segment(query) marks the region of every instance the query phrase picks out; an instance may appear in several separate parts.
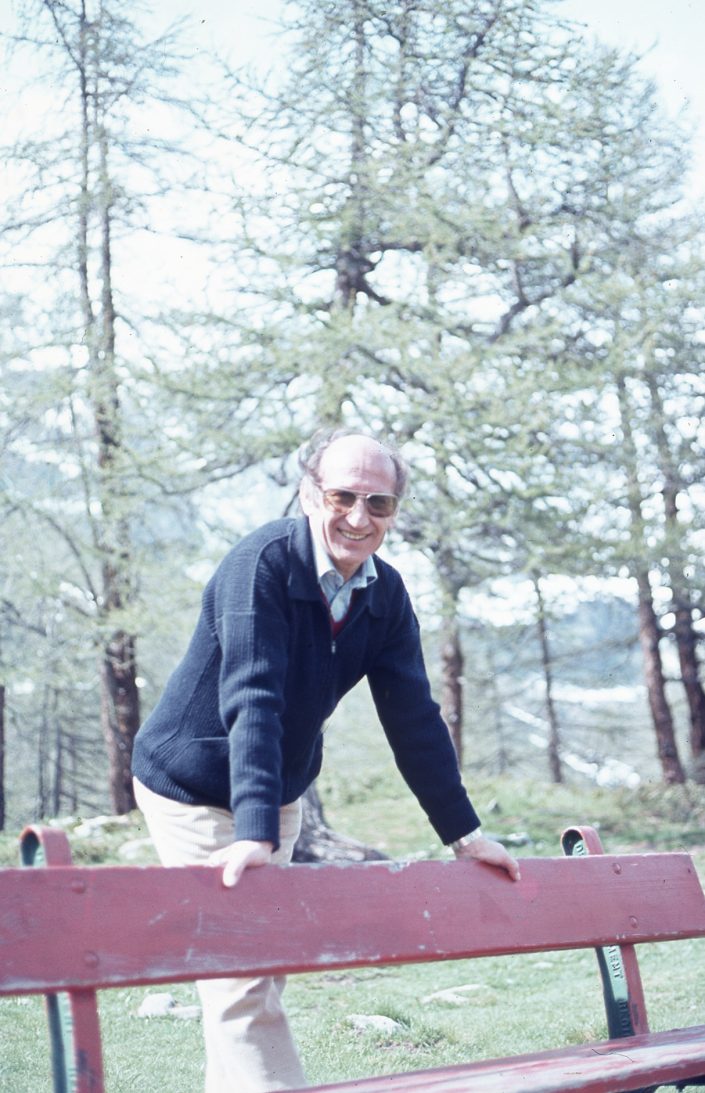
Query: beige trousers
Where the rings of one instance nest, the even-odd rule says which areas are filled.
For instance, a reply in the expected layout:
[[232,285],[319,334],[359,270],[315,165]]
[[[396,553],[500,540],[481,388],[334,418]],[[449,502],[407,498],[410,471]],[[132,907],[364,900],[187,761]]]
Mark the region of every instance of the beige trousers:
[[[267,1093],[274,1090],[301,1088],[307,1085],[281,999],[286,977],[201,980],[197,985],[201,1000],[206,1054],[205,1093]],[[135,779],[135,795],[163,866],[176,866],[205,863],[213,852],[233,842],[233,818],[229,811],[211,807],[185,805],[155,794]],[[280,814],[280,846],[271,859],[276,865],[290,862],[301,823],[301,805],[298,801],[282,808]]]

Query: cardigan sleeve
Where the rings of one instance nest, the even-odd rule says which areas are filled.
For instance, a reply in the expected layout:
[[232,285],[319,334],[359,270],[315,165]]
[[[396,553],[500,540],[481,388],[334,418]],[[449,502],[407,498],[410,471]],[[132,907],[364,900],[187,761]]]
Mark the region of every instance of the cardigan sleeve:
[[289,624],[286,608],[286,575],[261,552],[254,556],[235,552],[232,567],[226,567],[219,573],[214,592],[214,622],[222,656],[219,679],[219,710],[222,723],[228,734],[231,797],[230,806],[234,816],[235,838],[271,841],[276,847],[279,843],[279,810],[282,794],[282,718],[284,710],[284,682],[287,670]]
[[423,657],[418,624],[405,589],[401,586],[400,600],[392,614],[393,621],[387,639],[368,675],[371,692],[381,722],[401,774],[424,810],[442,842],[447,844],[478,828],[480,821],[463,784],[449,731],[432,696]]

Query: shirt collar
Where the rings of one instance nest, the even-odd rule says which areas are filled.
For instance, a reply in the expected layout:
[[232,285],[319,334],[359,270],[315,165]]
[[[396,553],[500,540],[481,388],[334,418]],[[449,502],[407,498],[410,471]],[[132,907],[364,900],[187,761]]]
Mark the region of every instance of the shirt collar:
[[325,583],[332,583],[338,587],[348,583],[351,588],[365,587],[377,579],[377,572],[372,557],[368,557],[354,574],[346,581],[336,568],[316,534],[312,531],[311,535],[314,548],[314,554],[317,577],[319,584],[325,579]]

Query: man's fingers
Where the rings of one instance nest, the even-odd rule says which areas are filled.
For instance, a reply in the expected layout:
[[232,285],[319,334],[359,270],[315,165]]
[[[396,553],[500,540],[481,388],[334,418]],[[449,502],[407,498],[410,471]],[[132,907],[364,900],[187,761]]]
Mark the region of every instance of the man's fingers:
[[513,881],[518,881],[520,877],[520,869],[518,861],[510,855],[503,845],[497,841],[483,836],[464,847],[460,854],[461,857],[466,856],[504,869]]
[[246,840],[239,840],[211,855],[210,862],[215,865],[223,865],[222,881],[225,887],[234,887],[240,879],[245,869],[267,864],[271,859],[273,847],[272,843]]
[[233,887],[236,885],[244,871],[245,863],[236,864],[231,862],[227,862],[223,870],[222,880],[224,887]]

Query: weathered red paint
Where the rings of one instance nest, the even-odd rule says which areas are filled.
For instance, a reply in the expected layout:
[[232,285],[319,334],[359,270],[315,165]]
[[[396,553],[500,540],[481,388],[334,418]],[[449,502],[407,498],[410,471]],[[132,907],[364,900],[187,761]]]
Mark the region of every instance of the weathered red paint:
[[[103,1093],[98,1021],[94,990],[100,988],[174,981],[229,974],[290,973],[367,965],[429,961],[621,944],[640,989],[634,944],[705,936],[705,898],[691,859],[684,853],[609,856],[597,854],[581,858],[522,859],[522,880],[515,884],[500,870],[471,861],[272,867],[248,871],[235,889],[224,889],[219,868],[75,867],[63,863],[45,868],[0,870],[0,994],[70,991],[76,1020],[74,1052],[79,1074],[73,1093]],[[575,1090],[613,1093],[705,1075],[705,1026],[677,1032],[642,1035],[536,1055],[353,1082],[356,1093],[376,1093],[397,1088],[402,1093],[432,1086],[441,1093],[526,1091],[532,1093]],[[52,840],[52,860],[67,860]]]
[[[69,1088],[69,1093],[104,1093],[104,1078],[101,1033],[96,989],[73,989],[64,995],[53,993],[45,995],[47,1015],[49,1024],[55,1089]],[[25,866],[50,867],[72,865],[72,859],[69,841],[62,830],[32,824],[24,829],[20,837],[20,856]]]
[[431,1089],[436,1093],[623,1093],[640,1088],[658,1075],[659,1084],[687,1080],[702,1074],[705,1061],[705,1025],[692,1029],[637,1036],[623,1040],[593,1043],[567,1049],[432,1070],[357,1080],[349,1083],[317,1087],[316,1093],[345,1093],[346,1089],[359,1093],[417,1093]]
[[249,871],[235,889],[224,889],[217,868],[199,866],[165,869],[158,867],[62,867],[8,870],[0,872],[0,994],[70,986],[101,987],[223,975],[305,971],[381,963],[413,962],[692,937],[705,935],[705,899],[690,858],[686,853],[523,860],[521,883],[511,882],[503,872],[472,861],[420,862],[403,865],[376,863],[342,866],[292,865]]

